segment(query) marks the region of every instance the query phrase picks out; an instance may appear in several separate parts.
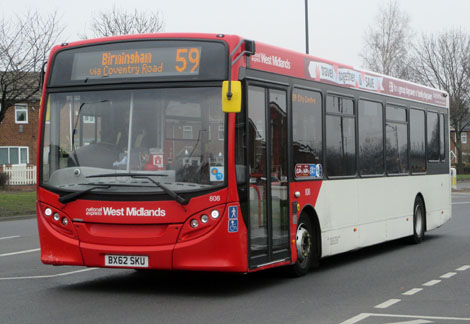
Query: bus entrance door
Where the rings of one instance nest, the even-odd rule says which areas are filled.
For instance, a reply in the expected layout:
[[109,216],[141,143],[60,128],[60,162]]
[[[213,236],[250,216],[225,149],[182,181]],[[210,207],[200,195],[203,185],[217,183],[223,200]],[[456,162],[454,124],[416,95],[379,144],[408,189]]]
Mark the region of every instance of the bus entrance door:
[[248,144],[249,184],[249,242],[250,268],[256,268],[271,263],[288,259],[290,255],[289,247],[288,186],[287,166],[288,162],[287,155],[287,134],[286,91],[282,90],[256,86],[248,86]]

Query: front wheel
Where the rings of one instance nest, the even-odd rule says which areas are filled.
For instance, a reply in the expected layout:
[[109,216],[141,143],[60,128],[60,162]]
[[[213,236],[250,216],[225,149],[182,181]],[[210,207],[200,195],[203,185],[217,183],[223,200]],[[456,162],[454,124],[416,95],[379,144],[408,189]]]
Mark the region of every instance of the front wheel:
[[316,242],[314,234],[311,223],[309,217],[305,215],[300,215],[299,221],[296,233],[296,238],[297,260],[295,264],[291,266],[291,271],[293,275],[298,277],[306,274],[313,265],[318,263],[318,254],[316,251]]
[[413,234],[411,237],[411,242],[415,244],[421,243],[423,241],[425,233],[425,216],[426,214],[423,200],[419,197],[418,196],[415,200],[414,206],[413,223]]

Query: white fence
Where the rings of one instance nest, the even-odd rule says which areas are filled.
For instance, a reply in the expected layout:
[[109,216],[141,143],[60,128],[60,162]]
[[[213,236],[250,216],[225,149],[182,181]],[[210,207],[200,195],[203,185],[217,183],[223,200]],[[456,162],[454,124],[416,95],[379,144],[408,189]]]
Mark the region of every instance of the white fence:
[[10,185],[30,185],[36,183],[36,166],[17,165],[13,165],[9,166],[3,165],[3,171],[7,174],[9,178],[8,183]]

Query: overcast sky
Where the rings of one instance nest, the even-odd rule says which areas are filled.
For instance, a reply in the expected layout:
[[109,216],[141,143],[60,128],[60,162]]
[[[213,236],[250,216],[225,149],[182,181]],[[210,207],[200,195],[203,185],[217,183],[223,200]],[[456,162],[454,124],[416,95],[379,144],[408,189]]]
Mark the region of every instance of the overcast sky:
[[[56,9],[66,27],[62,41],[71,41],[79,39],[79,35],[85,33],[90,23],[90,17],[100,11],[110,10],[114,3],[117,7],[132,10],[154,11],[159,10],[165,19],[165,32],[200,32],[238,34],[244,37],[299,51],[305,52],[304,0],[186,0],[50,0],[45,1],[33,0],[1,0],[0,13],[5,18],[20,14],[26,10],[38,8],[43,14]],[[310,53],[315,56],[359,67],[361,63],[359,53],[363,45],[364,32],[374,21],[380,3],[385,3],[385,0],[309,0]],[[470,32],[470,0],[399,0],[400,7],[410,15],[412,29],[418,32],[438,32],[452,28],[458,27]]]

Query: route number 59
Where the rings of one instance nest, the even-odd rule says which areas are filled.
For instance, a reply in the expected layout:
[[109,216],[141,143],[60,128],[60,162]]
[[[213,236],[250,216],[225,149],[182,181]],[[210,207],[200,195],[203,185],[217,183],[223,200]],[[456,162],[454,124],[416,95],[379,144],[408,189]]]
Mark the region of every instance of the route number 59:
[[[178,72],[184,72],[188,69],[190,69],[190,72],[194,72],[199,67],[200,57],[200,52],[199,48],[178,48],[176,54],[176,61],[179,63],[175,67]],[[188,60],[190,65],[188,68]]]

